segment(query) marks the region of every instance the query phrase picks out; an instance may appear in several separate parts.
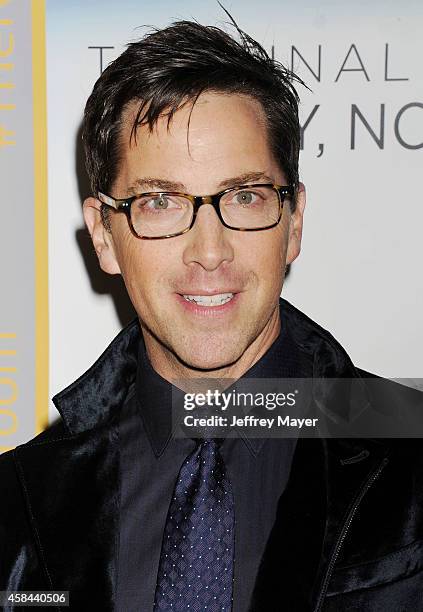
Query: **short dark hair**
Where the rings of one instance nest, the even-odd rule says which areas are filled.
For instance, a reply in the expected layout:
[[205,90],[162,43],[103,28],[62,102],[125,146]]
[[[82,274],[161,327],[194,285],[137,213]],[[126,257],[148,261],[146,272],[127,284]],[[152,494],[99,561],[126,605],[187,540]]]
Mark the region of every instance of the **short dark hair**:
[[247,95],[261,103],[267,123],[269,144],[274,155],[290,184],[298,185],[298,161],[300,146],[300,128],[298,114],[299,97],[293,83],[302,81],[291,71],[269,56],[262,46],[239,28],[233,20],[239,40],[215,26],[206,26],[190,21],[179,21],[163,29],[155,29],[139,41],[128,44],[127,49],[106,68],[96,83],[85,107],[82,133],[86,157],[86,166],[94,195],[100,190],[109,192],[115,180],[120,160],[119,141],[122,115],[128,103],[139,100],[139,106],[131,133],[136,138],[137,126],[147,124],[151,132],[161,113],[168,112],[168,123],[181,105],[190,101],[194,104],[202,92],[209,91]]

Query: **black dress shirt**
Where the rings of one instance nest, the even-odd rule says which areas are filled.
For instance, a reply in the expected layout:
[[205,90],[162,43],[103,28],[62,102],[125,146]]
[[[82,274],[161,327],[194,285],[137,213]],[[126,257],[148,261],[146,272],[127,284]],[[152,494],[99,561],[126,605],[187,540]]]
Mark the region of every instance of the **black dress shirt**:
[[[143,340],[139,347],[137,378],[125,403],[120,417],[121,481],[120,540],[118,568],[117,612],[149,612],[153,610],[156,581],[164,527],[173,489],[182,463],[195,447],[195,442],[189,438],[176,438],[172,436],[171,415],[172,385],[155,372],[149,361]],[[224,439],[221,449],[233,490],[235,509],[235,551],[233,612],[247,612],[259,564],[274,521],[278,500],[287,483],[296,443],[296,439],[257,439],[238,437]],[[281,333],[261,359],[243,375],[249,378],[274,378],[311,376],[309,363],[305,362],[282,319]]]

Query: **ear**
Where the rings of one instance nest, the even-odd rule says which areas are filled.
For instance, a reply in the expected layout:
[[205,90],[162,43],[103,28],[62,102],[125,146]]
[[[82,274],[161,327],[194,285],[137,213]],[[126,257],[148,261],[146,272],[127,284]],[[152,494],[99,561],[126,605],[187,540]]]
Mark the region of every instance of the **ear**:
[[306,191],[303,183],[299,183],[297,194],[297,198],[296,207],[290,218],[289,232],[287,253],[286,264],[289,265],[298,257],[301,249],[301,245],[303,222],[303,216],[306,203]]
[[99,262],[101,269],[105,272],[111,274],[120,274],[121,272],[116,256],[113,244],[113,239],[111,233],[107,231],[103,224],[101,217],[101,202],[97,199],[93,197],[89,197],[84,201],[83,208],[84,219],[92,240]]

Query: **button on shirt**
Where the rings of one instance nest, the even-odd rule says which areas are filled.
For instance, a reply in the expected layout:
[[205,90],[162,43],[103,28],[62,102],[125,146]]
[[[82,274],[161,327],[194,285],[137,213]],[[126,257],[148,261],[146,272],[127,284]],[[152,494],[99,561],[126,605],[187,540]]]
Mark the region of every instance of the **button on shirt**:
[[[172,402],[172,384],[161,377],[150,365],[143,340],[139,344],[137,378],[121,411],[119,429],[121,463],[120,543],[119,548],[117,597],[116,611],[121,612],[148,612],[152,610],[164,527],[173,490],[182,463],[195,447],[195,442],[189,438],[176,438],[172,436],[171,406]],[[239,437],[224,439],[221,449],[233,490],[235,511],[235,550],[233,612],[247,612],[261,558],[275,518],[278,501],[287,483],[296,443],[295,439],[254,439]],[[283,325],[280,334],[262,358],[244,374],[244,378],[275,378],[311,376],[310,365],[299,351],[288,330]]]

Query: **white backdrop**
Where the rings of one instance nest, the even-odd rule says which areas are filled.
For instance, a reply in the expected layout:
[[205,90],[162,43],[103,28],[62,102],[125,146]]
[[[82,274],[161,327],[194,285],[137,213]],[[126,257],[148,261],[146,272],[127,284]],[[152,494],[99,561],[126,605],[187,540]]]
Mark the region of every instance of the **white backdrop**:
[[[276,58],[294,67],[314,92],[300,88],[302,124],[317,107],[304,133],[304,148],[300,160],[301,178],[306,185],[308,202],[306,210],[302,254],[292,267],[282,294],[327,329],[345,346],[356,365],[388,377],[423,378],[423,327],[422,323],[423,301],[422,248],[423,77],[421,59],[423,55],[423,6],[420,0],[336,2],[304,0],[288,3],[264,0],[259,3],[235,0],[224,3],[241,27],[262,43]],[[145,30],[136,28],[144,24],[162,27],[181,17],[222,26],[228,21],[215,1],[198,2],[182,0],[177,4],[162,0],[153,3],[125,0],[90,0],[67,2],[47,1],[47,33],[50,308],[50,386],[52,396],[90,366],[130,316],[117,280],[95,271],[96,261],[83,227],[81,200],[88,192],[81,168],[78,134],[84,104],[99,74],[100,51],[89,47],[114,47],[102,50],[104,66],[122,51],[125,43],[140,37]],[[352,108],[358,109],[355,115],[354,148],[351,143]],[[58,413],[50,406],[50,421]]]

